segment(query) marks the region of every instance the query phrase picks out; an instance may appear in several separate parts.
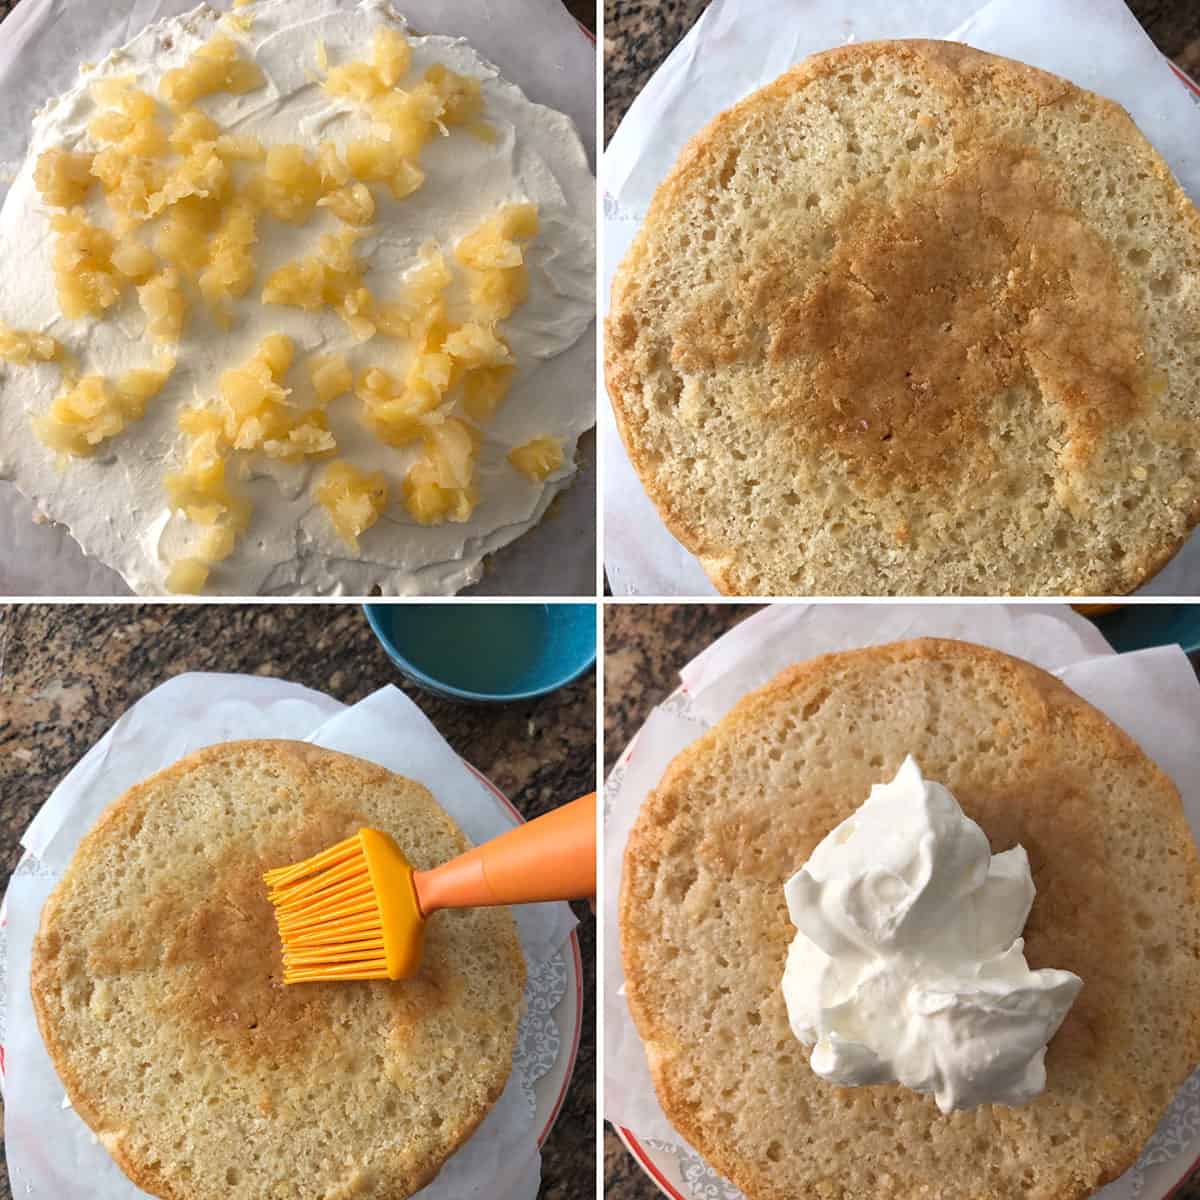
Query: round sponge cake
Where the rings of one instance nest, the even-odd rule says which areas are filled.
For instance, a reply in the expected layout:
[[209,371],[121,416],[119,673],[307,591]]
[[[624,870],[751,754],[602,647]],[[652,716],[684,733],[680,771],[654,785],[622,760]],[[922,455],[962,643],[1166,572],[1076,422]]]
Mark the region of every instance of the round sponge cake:
[[[643,1040],[660,1103],[678,1131],[753,1200],[1019,1200],[1081,1200],[1130,1167],[1174,1093],[1200,1058],[1200,862],[1174,786],[1123,732],[1048,673],[992,650],[956,641],[920,640],[825,656],[791,669],[743,700],[717,725],[677,757],[642,809],[627,847],[620,900],[620,930],[629,1005]],[[1076,971],[1084,986],[1047,1052],[1047,1090],[1025,1107],[986,1106],[942,1116],[934,1100],[895,1084],[841,1089],[817,1077],[789,1027],[780,985],[791,937],[783,886],[828,832],[864,802],[872,784],[890,779],[911,751],[927,778],[947,784],[997,852],[1021,843],[1028,852],[1037,893],[1024,934],[1029,964]]]
[[691,141],[660,188],[614,283],[606,340],[607,385],[628,454],[665,521],[723,592],[734,594],[1120,594],[1134,590],[1168,560],[1200,517],[1200,215],[1122,108],[1051,74],[949,42],[893,41],[850,45],[810,58],[718,117]]
[[420,974],[408,981],[283,985],[280,945],[262,878],[263,870],[301,860],[369,825],[390,832],[417,869],[429,868],[466,850],[469,843],[424,787],[364,761],[292,741],[254,741],[219,745],[190,756],[132,789],[111,806],[81,844],[69,869],[47,903],[34,947],[32,994],[44,1039],[75,1108],[138,1187],[169,1200],[402,1200],[428,1183],[485,1116],[508,1080],[524,983],[524,964],[512,915],[502,908],[439,912],[429,920]]

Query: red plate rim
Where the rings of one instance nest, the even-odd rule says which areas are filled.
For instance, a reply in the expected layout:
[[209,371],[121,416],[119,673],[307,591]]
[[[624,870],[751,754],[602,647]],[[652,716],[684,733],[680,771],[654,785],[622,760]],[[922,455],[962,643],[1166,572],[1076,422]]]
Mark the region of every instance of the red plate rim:
[[1168,58],[1168,64],[1177,77],[1196,95],[1200,97],[1200,84],[1181,68]]
[[[662,1193],[675,1200],[688,1200],[666,1178],[650,1157],[647,1151],[632,1131],[625,1127],[614,1124],[613,1128],[640,1167],[652,1180]],[[1199,1156],[1184,1172],[1170,1189],[1163,1196],[1162,1200],[1171,1200],[1190,1179],[1200,1162]]]
[[[583,1003],[582,962],[577,928],[572,930],[570,936],[577,997],[575,1024],[571,1040],[567,1070],[562,1084],[546,1123],[537,1137],[539,1149],[543,1146],[562,1109],[577,1059],[582,1029]],[[464,764],[494,796],[500,800],[519,823],[525,823],[526,819],[497,786],[484,774],[464,759]]]

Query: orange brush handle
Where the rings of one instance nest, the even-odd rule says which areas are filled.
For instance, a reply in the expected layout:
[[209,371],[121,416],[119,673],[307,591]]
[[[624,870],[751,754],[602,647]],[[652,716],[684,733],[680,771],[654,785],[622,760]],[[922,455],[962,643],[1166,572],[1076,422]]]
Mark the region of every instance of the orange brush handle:
[[427,916],[438,909],[502,905],[591,897],[595,892],[596,864],[596,794],[592,793],[528,822],[432,870],[415,873],[413,879],[421,912]]

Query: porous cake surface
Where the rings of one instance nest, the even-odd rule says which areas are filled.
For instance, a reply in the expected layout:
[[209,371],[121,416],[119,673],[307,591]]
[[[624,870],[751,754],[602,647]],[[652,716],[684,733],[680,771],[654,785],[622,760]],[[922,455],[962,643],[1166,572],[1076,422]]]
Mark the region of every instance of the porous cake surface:
[[168,1200],[401,1200],[424,1186],[478,1125],[502,1091],[509,1076],[524,983],[524,964],[512,916],[505,908],[438,912],[429,921],[420,973],[410,981],[283,985],[280,945],[261,872],[305,858],[369,825],[392,834],[417,870],[431,867],[469,848],[465,837],[423,786],[361,760],[294,741],[258,741],[222,744],[190,756],[135,787],[111,806],[81,844],[67,873],[46,904],[34,949],[33,994],[42,1034],[73,1105],[137,1186]]
[[[628,998],[663,1109],[681,1134],[752,1200],[911,1200],[1083,1200],[1132,1165],[1168,1103],[1200,1057],[1200,862],[1174,786],[1128,736],[1048,673],[975,644],[920,639],[823,657],[794,667],[743,700],[717,725],[677,757],[642,809],[626,849],[620,901],[620,932]],[[1047,1089],[1021,1108],[990,1105],[942,1116],[933,1099],[896,1084],[842,1088],[821,1080],[808,1065],[809,1050],[792,1036],[780,986],[793,929],[784,901],[784,883],[829,832],[864,802],[872,785],[889,780],[911,752],[927,778],[946,784],[988,837],[994,854],[1021,843],[1028,853],[1037,894],[1024,933],[1028,963],[1074,971],[1083,987],[1047,1050]]]
[[606,339],[607,385],[628,454],[665,521],[723,592],[734,594],[1120,594],[1135,589],[1170,559],[1200,515],[1200,476],[1196,473],[1200,406],[1200,215],[1123,108],[1055,76],[947,41],[890,41],[851,45],[813,56],[718,117],[691,141],[653,199],[648,216],[615,279]]

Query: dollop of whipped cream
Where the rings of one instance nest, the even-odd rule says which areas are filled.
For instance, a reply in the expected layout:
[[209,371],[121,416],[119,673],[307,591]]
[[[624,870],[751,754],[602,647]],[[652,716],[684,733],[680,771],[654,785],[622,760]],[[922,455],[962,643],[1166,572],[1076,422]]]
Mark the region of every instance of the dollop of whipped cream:
[[1020,845],[993,856],[982,828],[967,817],[948,788],[924,779],[916,761],[908,755],[892,782],[873,786],[866,802],[827,836],[784,888],[789,914],[798,931],[789,948],[782,986],[792,1032],[813,1050],[809,1061],[816,1075],[841,1086],[897,1082],[933,1097],[942,1113],[992,1103],[1016,1105],[1028,1102],[1045,1088],[1045,1051],[1083,984],[1081,978],[1065,970],[1028,968],[1021,935],[1035,895],[1027,854]]

